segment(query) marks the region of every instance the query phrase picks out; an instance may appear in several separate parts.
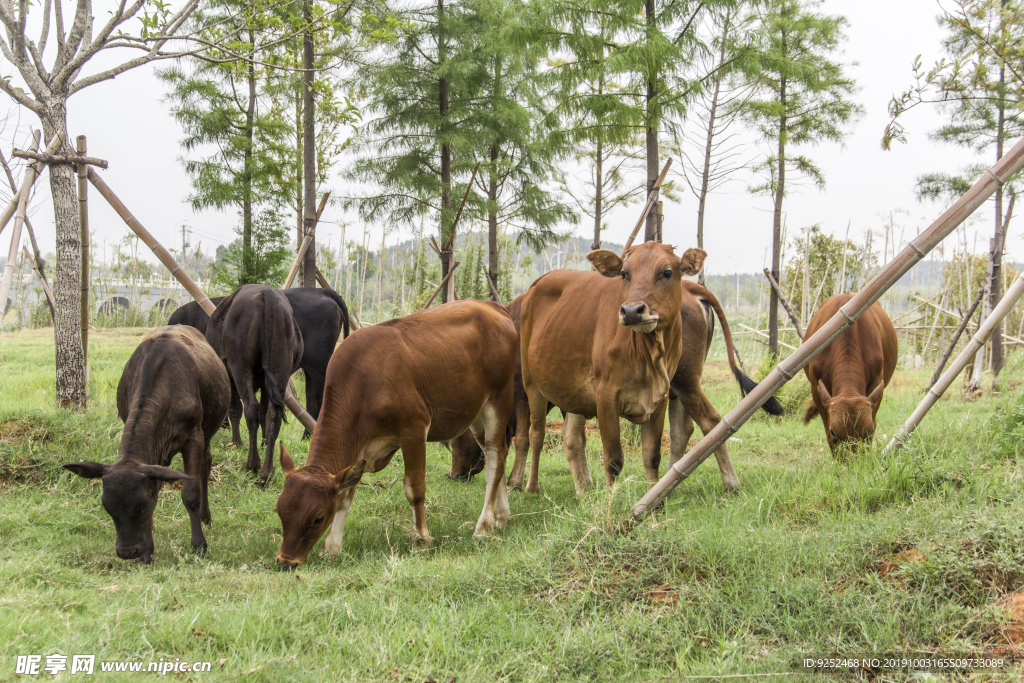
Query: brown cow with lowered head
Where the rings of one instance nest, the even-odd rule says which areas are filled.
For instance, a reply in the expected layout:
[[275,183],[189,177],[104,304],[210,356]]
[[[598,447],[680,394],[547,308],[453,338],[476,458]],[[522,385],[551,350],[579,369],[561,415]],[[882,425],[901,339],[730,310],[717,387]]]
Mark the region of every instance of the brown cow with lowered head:
[[329,555],[340,551],[345,521],[362,474],[382,470],[401,448],[405,468],[404,489],[414,515],[414,548],[431,543],[424,516],[426,442],[449,441],[470,428],[485,450],[486,491],[483,510],[474,535],[487,535],[495,526],[503,529],[510,516],[504,472],[508,441],[506,433],[513,406],[513,379],[517,334],[508,312],[498,304],[466,299],[355,331],[335,352],[329,364],[321,414],[312,436],[305,466],[297,469],[282,443],[280,458],[286,480],[276,508],[283,524],[283,540],[276,559],[281,568],[293,568],[305,560],[313,545],[330,528],[324,548]]
[[[699,273],[706,253],[699,249],[688,249],[680,259],[671,247],[654,241],[630,247],[624,260],[609,250],[594,250],[587,256],[598,272],[561,270],[549,272],[534,282],[523,298],[520,331],[522,374],[531,414],[530,443],[534,459],[543,448],[548,402],[582,419],[597,416],[603,447],[606,481],[611,486],[623,467],[619,416],[641,425],[643,458],[648,483],[657,482],[661,440],[671,379],[682,353],[680,308],[682,300],[682,275]],[[586,481],[582,449],[566,450],[577,487]]]
[[[206,542],[201,525],[211,523],[207,491],[207,484],[212,462],[210,441],[220,427],[227,412],[231,391],[228,375],[222,363],[200,332],[190,327],[178,325],[154,328],[146,334],[126,365],[117,388],[117,411],[124,424],[117,461],[112,464],[85,462],[66,464],[65,468],[84,478],[102,478],[102,504],[115,523],[117,555],[123,559],[133,559],[148,564],[153,554],[153,515],[162,482],[185,479],[181,495],[190,519],[192,548],[199,552],[205,550]],[[172,460],[179,451],[182,455],[185,474],[168,468]]]
[[[877,301],[851,326],[845,330],[804,369],[811,386],[812,405],[805,411],[804,422],[809,422],[817,413],[822,418],[829,447],[835,454],[841,444],[848,444],[855,453],[860,441],[872,441],[876,426],[876,416],[882,400],[884,387],[891,381],[897,363],[898,342],[893,323]],[[853,294],[840,294],[828,298],[821,306],[808,325],[805,335],[806,340],[825,324],[852,298]]]

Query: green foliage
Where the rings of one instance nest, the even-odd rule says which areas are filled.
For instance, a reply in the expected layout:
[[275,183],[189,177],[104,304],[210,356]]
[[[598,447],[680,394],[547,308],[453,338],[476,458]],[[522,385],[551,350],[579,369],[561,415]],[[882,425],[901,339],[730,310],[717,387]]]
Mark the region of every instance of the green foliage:
[[764,181],[750,190],[756,194],[769,194],[774,198],[785,193],[785,179],[779,177],[779,165],[808,178],[820,189],[825,184],[824,175],[809,157],[789,151],[787,147],[843,140],[846,127],[860,115],[862,108],[850,99],[855,91],[854,81],[844,74],[845,66],[834,59],[844,38],[845,18],[816,13],[820,0],[768,0],[760,8],[760,25],[753,38],[760,66],[756,77],[757,95],[742,104],[742,115],[763,140],[772,144],[772,150],[754,169],[764,176]]
[[810,251],[807,247],[807,229],[801,229],[798,237],[792,241],[792,255],[783,272],[780,284],[787,299],[797,312],[803,310],[804,255],[808,256],[808,277],[811,299],[807,310],[813,313],[821,302],[836,293],[857,291],[878,268],[878,256],[874,253],[865,251],[861,246],[851,241],[845,242],[822,232],[820,226],[815,225],[810,228]]
[[[228,245],[218,247],[211,279],[212,293],[228,294],[241,285],[257,283],[278,287],[283,284],[294,256],[290,247],[289,232],[276,210],[266,208],[256,213],[251,228],[251,246],[247,249],[243,244],[241,224],[236,226],[235,231],[239,236]],[[243,270],[243,263],[249,263],[248,270]]]

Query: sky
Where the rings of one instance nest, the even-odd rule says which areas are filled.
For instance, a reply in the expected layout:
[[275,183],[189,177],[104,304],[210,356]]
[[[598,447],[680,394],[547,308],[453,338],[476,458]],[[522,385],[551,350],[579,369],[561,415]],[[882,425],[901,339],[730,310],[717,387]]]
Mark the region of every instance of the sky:
[[[808,185],[789,192],[784,203],[788,238],[808,225],[819,224],[825,232],[843,238],[849,225],[850,239],[862,242],[868,228],[877,234],[892,211],[907,241],[940,215],[945,207],[915,200],[916,177],[928,172],[954,172],[976,159],[970,152],[930,140],[928,134],[944,122],[941,113],[933,107],[921,106],[901,116],[909,141],[884,152],[879,143],[889,118],[887,107],[892,96],[912,84],[911,63],[919,53],[926,67],[939,58],[942,33],[934,20],[941,10],[936,0],[826,0],[821,8],[828,13],[845,15],[849,23],[842,59],[860,88],[855,97],[865,111],[842,144],[827,143],[796,148],[820,165],[827,183],[823,192]],[[78,92],[69,100],[68,119],[70,135],[87,134],[89,154],[110,161],[102,177],[147,229],[167,248],[181,249],[183,224],[190,228],[190,251],[200,245],[205,253],[234,239],[235,214],[215,211],[194,212],[186,200],[191,184],[181,165],[180,132],[151,64]],[[754,179],[741,170],[734,181],[709,199],[705,221],[706,268],[709,274],[760,272],[771,243],[772,201],[769,196],[752,196],[748,190]],[[664,239],[681,251],[696,244],[696,201],[684,186],[678,203],[666,201]],[[95,249],[122,239],[129,229],[93,189],[88,202]],[[54,249],[54,228],[46,178],[41,178],[33,204],[33,221],[43,252]],[[317,230],[318,242],[339,246],[342,222],[348,222],[348,239],[364,231],[357,218],[329,205]],[[639,215],[639,204],[610,213],[604,240],[623,243]],[[24,149],[30,128],[38,125],[33,114],[9,104],[12,114],[2,136]],[[978,211],[966,232],[967,243],[984,252],[993,227],[991,204]],[[1010,260],[1024,261],[1024,236],[1011,225],[1006,247]],[[343,195],[347,188],[341,178],[332,177],[324,188]],[[379,224],[370,226],[371,244],[378,245],[384,229]],[[0,75],[14,75],[16,69],[0,60]],[[584,219],[575,232],[588,237],[592,229]],[[398,229],[399,234],[411,234],[411,227]]]

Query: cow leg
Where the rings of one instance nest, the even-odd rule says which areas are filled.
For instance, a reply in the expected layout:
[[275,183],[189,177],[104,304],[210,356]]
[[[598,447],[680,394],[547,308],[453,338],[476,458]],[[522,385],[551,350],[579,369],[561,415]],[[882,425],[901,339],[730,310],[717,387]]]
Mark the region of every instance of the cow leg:
[[203,487],[201,483],[205,445],[202,432],[197,430],[189,438],[182,450],[184,471],[190,478],[184,480],[181,493],[182,501],[189,515],[191,531],[191,545],[196,552],[201,553],[206,550],[206,540],[203,534],[201,520],[203,496]]
[[405,468],[404,489],[407,499],[413,511],[413,546],[414,550],[429,548],[432,540],[425,521],[425,498],[426,488],[425,473],[426,447],[425,434],[428,428],[425,426],[402,439],[401,446]]
[[624,459],[620,436],[619,411],[613,400],[601,399],[601,392],[598,392],[597,416],[603,448],[604,465],[607,485],[612,486],[623,468]]
[[334,555],[341,551],[344,528],[347,516],[352,504],[356,487],[352,486],[342,491],[339,495],[339,500],[338,509],[336,513],[329,532],[324,544],[324,550],[327,555]]
[[[306,382],[305,395],[306,393],[306,409],[309,414],[315,421],[318,419],[321,407],[324,388],[325,372],[321,373],[315,370],[311,370],[304,373]],[[310,431],[304,429],[302,439],[309,439],[311,435]]]
[[529,404],[526,399],[517,400],[514,407],[517,418],[515,440],[515,456],[513,466],[507,482],[508,488],[515,490],[523,490],[526,463],[530,450],[530,432],[531,420]]
[[[704,394],[702,388],[698,385],[695,391],[689,391],[680,397],[684,402],[687,411],[694,419],[704,435],[708,434],[722,420],[720,415]],[[721,472],[724,488],[729,492],[739,491],[740,483],[729,454],[727,445],[723,443],[714,453]]]
[[241,374],[242,380],[238,390],[243,406],[243,410],[248,432],[249,450],[245,470],[251,472],[256,472],[259,468],[258,443],[259,409],[259,402],[254,391],[251,373],[245,372]]
[[661,446],[664,430],[664,425],[667,406],[667,400],[663,400],[654,410],[647,422],[643,423],[640,428],[641,434],[642,452],[648,490],[659,480],[659,470],[661,459]]
[[265,412],[264,433],[266,444],[265,458],[260,474],[260,485],[264,487],[274,472],[274,448],[279,435],[282,422],[282,413],[280,407],[267,399]]
[[539,391],[535,390],[528,394],[528,399],[530,410],[530,427],[529,436],[531,457],[529,478],[526,488],[526,493],[539,493],[539,459],[544,444],[548,403],[547,399]]
[[507,456],[507,448],[503,425],[508,423],[500,417],[509,411],[496,409],[492,401],[488,401],[471,427],[474,435],[484,445],[485,465],[485,497],[483,509],[475,530],[474,537],[487,536],[496,525],[499,530],[504,529],[511,516],[504,473]]
[[680,399],[672,397],[669,401],[668,410],[670,438],[670,467],[676,463],[687,452],[688,444],[694,429],[694,424]]
[[228,412],[228,419],[230,424],[232,437],[232,444],[236,447],[241,446],[243,442],[240,433],[240,426],[243,415],[243,405],[232,378],[231,383],[231,395]]
[[593,485],[593,481],[590,473],[585,450],[585,438],[586,418],[581,415],[570,413],[566,413],[564,420],[562,430],[563,443],[566,456],[574,481],[575,487],[578,494],[586,493]]
[[200,521],[205,525],[210,526],[212,522],[208,499],[208,485],[209,477],[212,467],[212,455],[209,442],[204,438],[204,443],[202,451],[203,455],[203,459],[200,478],[201,492]]

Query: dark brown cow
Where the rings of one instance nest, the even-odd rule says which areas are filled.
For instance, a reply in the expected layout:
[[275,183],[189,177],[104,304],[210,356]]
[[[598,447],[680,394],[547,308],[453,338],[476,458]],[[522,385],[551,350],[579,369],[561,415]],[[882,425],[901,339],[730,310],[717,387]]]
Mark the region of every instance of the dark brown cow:
[[[842,444],[848,444],[854,453],[861,441],[872,441],[876,426],[876,416],[882,400],[884,387],[890,383],[897,363],[898,342],[893,323],[877,301],[851,326],[845,330],[804,369],[811,386],[812,405],[805,411],[804,422],[808,422],[817,414],[821,416],[830,448],[835,454]],[[830,319],[852,298],[853,294],[840,294],[825,300],[808,325],[804,339],[810,337]]]
[[[273,450],[286,411],[282,395],[293,372],[298,369],[303,353],[303,339],[288,301],[280,291],[263,285],[251,284],[241,287],[219,304],[210,319],[206,335],[207,340],[227,367],[232,383],[232,399],[241,398],[249,436],[249,447],[246,469],[252,472],[260,471],[260,485],[264,485],[274,472]],[[266,446],[266,456],[260,470],[257,428],[262,428]],[[255,397],[258,389],[261,397]]]
[[[700,249],[690,249],[680,259],[670,246],[650,241],[628,249],[625,260],[609,250],[595,250],[587,256],[598,272],[555,270],[536,280],[523,298],[520,341],[523,381],[531,412],[530,441],[532,458],[537,459],[543,447],[548,402],[574,415],[566,415],[569,433],[579,433],[578,421],[597,416],[601,435],[607,484],[611,485],[624,466],[619,424],[620,416],[640,425],[647,482],[657,482],[661,443],[670,382],[682,354],[681,331],[682,276],[699,272],[706,254]],[[584,453],[579,443],[566,443],[566,452],[576,485],[580,489],[588,487]],[[540,490],[533,470],[527,491]]]
[[[125,366],[117,390],[117,412],[125,425],[116,463],[80,462],[63,466],[83,478],[102,478],[102,504],[115,523],[117,555],[123,559],[133,559],[149,564],[153,551],[153,515],[162,482],[185,479],[181,496],[191,522],[191,545],[198,552],[207,547],[201,524],[211,523],[207,487],[212,461],[210,441],[219,428],[227,411],[231,390],[228,376],[222,363],[201,334],[188,326],[157,327],[147,333]],[[168,468],[176,453],[182,454],[184,473]]]
[[381,471],[401,448],[405,467],[404,490],[414,513],[413,547],[430,544],[424,513],[426,442],[449,441],[470,428],[486,454],[486,490],[483,511],[476,525],[476,535],[486,535],[496,526],[503,529],[510,516],[504,470],[508,444],[506,432],[513,405],[513,380],[517,335],[506,309],[495,303],[467,299],[355,331],[336,351],[329,365],[322,412],[313,434],[305,467],[297,468],[282,444],[280,458],[286,480],[276,508],[283,524],[283,540],[276,559],[280,567],[291,568],[304,561],[314,544],[330,528],[324,547],[326,554],[340,551],[345,521],[362,473]]

